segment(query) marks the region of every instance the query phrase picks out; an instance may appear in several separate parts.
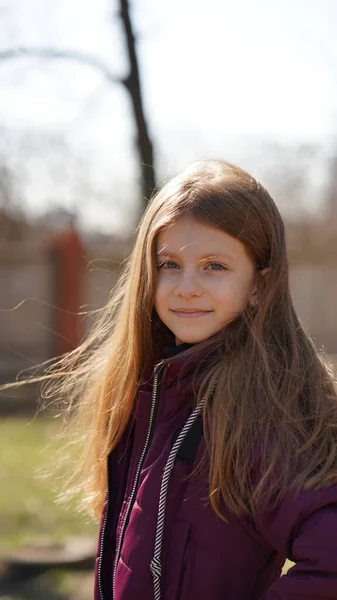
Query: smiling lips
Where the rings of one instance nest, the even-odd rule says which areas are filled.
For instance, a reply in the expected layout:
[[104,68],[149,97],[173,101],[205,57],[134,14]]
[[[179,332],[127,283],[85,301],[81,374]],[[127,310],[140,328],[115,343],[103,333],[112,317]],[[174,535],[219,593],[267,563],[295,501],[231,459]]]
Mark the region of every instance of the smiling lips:
[[183,309],[179,310],[172,310],[176,315],[185,318],[195,318],[203,316],[211,312],[211,311],[202,310],[196,309]]

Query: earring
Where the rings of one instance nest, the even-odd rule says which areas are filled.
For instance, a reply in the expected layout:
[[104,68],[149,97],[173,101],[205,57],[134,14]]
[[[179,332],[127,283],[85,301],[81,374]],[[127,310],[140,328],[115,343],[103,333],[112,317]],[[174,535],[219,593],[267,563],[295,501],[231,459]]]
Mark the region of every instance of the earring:
[[259,298],[257,298],[255,302],[255,305],[258,306],[260,302]]

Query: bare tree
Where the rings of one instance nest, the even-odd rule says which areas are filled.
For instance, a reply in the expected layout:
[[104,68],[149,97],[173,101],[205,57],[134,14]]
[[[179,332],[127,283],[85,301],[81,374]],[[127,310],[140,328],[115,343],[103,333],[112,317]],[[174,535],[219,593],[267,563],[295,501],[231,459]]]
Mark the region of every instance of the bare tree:
[[0,52],[0,61],[13,60],[25,57],[34,57],[52,60],[58,60],[62,59],[76,61],[98,70],[110,84],[122,84],[130,96],[137,133],[136,147],[139,159],[140,170],[142,175],[142,199],[145,207],[156,185],[156,181],[153,152],[153,146],[150,137],[144,112],[135,39],[130,15],[129,0],[119,0],[120,16],[126,40],[127,52],[129,63],[129,74],[123,78],[116,77],[107,64],[90,54],[65,49],[26,47],[14,47],[6,49]]

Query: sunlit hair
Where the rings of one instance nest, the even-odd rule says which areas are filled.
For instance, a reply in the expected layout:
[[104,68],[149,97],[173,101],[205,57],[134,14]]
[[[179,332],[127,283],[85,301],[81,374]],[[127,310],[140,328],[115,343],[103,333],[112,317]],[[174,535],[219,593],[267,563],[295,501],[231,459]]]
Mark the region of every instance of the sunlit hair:
[[[276,205],[264,187],[245,171],[222,160],[208,160],[193,164],[182,173],[165,184],[152,198],[140,224],[133,251],[109,300],[94,327],[80,346],[54,366],[44,393],[45,399],[62,398],[65,410],[71,413],[71,425],[78,427],[78,439],[81,449],[76,467],[67,485],[68,494],[76,494],[84,506],[99,516],[106,492],[107,457],[118,443],[129,422],[144,369],[155,349],[174,342],[174,336],[159,320],[154,308],[157,272],[156,267],[156,242],[158,233],[175,222],[181,215],[188,215],[241,241],[255,265],[260,304],[256,307],[247,306],[239,316],[222,330],[186,352],[192,363],[194,352],[203,349],[204,378],[195,400],[196,405],[205,393],[209,396],[204,409],[204,432],[210,458],[209,497],[214,510],[221,517],[223,503],[235,515],[253,515],[260,504],[271,500],[277,502],[290,489],[324,487],[337,482],[337,403],[332,374],[299,322],[290,296],[284,226]],[[208,393],[215,386],[214,394]]]

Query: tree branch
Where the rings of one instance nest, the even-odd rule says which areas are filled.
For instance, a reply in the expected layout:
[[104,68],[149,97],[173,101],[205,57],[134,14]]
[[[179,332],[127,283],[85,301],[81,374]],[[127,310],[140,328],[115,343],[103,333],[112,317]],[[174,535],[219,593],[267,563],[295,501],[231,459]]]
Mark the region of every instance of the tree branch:
[[115,76],[110,70],[106,64],[95,57],[91,55],[73,50],[60,50],[52,48],[18,47],[0,51],[0,60],[5,61],[33,57],[37,58],[57,60],[62,59],[76,61],[100,71],[105,78],[111,83],[124,83],[123,79]]

